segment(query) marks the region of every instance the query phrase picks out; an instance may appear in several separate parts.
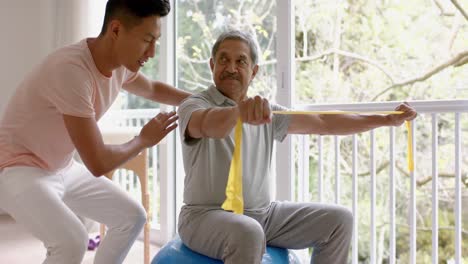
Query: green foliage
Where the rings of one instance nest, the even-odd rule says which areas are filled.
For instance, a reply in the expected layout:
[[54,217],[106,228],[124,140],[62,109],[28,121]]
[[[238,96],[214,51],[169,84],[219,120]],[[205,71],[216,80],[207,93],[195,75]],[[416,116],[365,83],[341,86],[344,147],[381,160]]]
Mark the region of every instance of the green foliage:
[[[371,100],[381,91],[392,84],[392,80],[386,74],[392,76],[394,82],[410,79],[420,75],[447,59],[452,55],[467,48],[468,38],[468,26],[466,22],[461,24],[452,48],[447,47],[451,36],[452,28],[456,22],[456,17],[439,16],[434,6],[428,0],[402,1],[370,1],[358,0],[345,2],[337,9],[342,13],[341,32],[339,49],[361,56],[380,65],[380,69],[370,63],[347,56],[340,56],[339,67],[338,85],[334,87],[333,76],[333,55],[326,55],[318,60],[301,62],[297,63],[297,100],[304,103],[325,102],[365,102]],[[337,13],[334,2],[307,1],[300,4],[296,10],[296,58],[302,58],[315,54],[320,54],[333,47]],[[450,67],[422,83],[417,83],[393,89],[377,98],[378,101],[399,100],[425,100],[462,98],[466,95],[468,67]],[[303,51],[306,43],[307,50]]]

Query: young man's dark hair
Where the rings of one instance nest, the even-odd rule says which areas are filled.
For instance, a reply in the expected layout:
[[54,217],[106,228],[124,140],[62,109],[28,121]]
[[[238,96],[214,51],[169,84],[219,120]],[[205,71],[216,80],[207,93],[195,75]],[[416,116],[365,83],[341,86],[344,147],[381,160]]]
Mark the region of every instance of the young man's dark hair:
[[108,24],[114,19],[120,20],[125,26],[125,27],[130,28],[140,23],[142,18],[151,16],[155,16],[164,17],[169,13],[171,8],[169,0],[109,0],[106,5],[106,8],[103,26],[101,31],[101,35],[105,34],[107,29]]

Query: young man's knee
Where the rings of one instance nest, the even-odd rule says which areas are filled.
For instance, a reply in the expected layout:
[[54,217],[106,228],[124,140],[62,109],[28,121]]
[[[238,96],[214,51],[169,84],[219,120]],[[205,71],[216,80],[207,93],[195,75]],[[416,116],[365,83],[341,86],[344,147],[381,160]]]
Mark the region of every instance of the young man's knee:
[[54,244],[56,245],[47,246],[47,255],[55,257],[64,261],[63,263],[77,264],[81,262],[84,256],[87,249],[88,243],[88,233],[84,230],[76,230],[64,236],[62,233],[62,239],[58,239]]
[[136,206],[130,209],[127,215],[127,220],[125,224],[128,228],[131,228],[137,231],[140,231],[143,227],[147,220],[147,215],[145,209],[139,204],[136,205]]

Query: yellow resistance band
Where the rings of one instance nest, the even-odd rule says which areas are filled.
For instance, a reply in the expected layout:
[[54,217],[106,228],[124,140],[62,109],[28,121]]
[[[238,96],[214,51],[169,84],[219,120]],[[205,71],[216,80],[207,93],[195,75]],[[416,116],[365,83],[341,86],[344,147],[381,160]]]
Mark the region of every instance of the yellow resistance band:
[[[237,214],[243,214],[244,207],[243,204],[242,175],[242,161],[241,157],[242,135],[242,122],[240,118],[237,121],[235,128],[235,146],[230,168],[226,190],[226,199],[222,205],[222,208],[227,211],[231,211]],[[283,114],[287,115],[302,114],[402,114],[402,111],[384,111],[362,112],[340,111],[273,111],[273,114]],[[412,146],[411,123],[406,120],[406,125],[408,132],[408,153],[407,157],[408,161],[408,168],[411,173],[414,169],[414,161],[413,157]]]
[[227,211],[232,211],[237,214],[243,214],[243,201],[242,178],[242,161],[241,157],[242,135],[242,122],[240,118],[238,118],[235,128],[235,146],[230,168],[226,190],[226,201],[222,204],[222,208]]

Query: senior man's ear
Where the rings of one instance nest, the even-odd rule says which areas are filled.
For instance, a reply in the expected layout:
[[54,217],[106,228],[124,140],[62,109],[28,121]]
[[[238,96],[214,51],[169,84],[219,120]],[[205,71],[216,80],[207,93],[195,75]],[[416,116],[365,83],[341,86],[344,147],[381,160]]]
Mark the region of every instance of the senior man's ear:
[[252,71],[251,81],[254,79],[259,69],[259,68],[258,64],[254,66],[252,70],[253,72]]
[[212,59],[211,57],[209,62],[211,71],[215,70],[214,69],[214,64],[213,57]]

